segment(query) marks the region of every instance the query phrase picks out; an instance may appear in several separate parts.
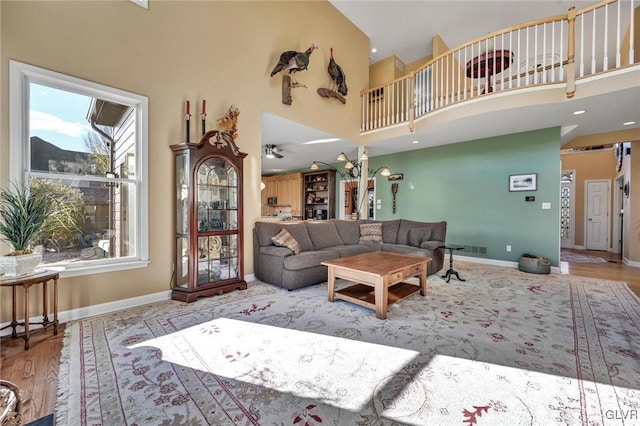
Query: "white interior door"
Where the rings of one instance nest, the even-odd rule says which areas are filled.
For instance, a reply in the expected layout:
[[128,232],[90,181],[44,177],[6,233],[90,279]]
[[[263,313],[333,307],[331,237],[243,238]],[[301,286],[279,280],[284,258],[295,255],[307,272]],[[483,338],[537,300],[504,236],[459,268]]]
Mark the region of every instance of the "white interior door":
[[609,222],[610,190],[610,181],[606,180],[593,180],[591,181],[585,181],[586,187],[586,224],[585,245],[587,250],[601,250],[606,251],[608,248]]

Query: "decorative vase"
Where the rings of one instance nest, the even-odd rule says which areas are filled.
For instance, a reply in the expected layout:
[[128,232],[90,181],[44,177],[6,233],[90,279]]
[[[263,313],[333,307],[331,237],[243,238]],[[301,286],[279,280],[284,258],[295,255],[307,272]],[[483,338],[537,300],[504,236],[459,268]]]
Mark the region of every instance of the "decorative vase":
[[4,273],[3,278],[11,278],[31,274],[42,261],[42,253],[31,253],[33,254],[28,254],[16,256],[0,256],[0,268]]

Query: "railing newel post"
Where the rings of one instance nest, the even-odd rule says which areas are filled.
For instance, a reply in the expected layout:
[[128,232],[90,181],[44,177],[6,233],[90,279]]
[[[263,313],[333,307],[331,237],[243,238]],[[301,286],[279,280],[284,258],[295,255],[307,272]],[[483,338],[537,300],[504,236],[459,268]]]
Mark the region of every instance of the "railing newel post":
[[409,120],[409,128],[410,132],[414,132],[415,128],[415,71],[411,69],[409,76],[410,83],[410,87]]
[[566,80],[567,78],[566,94],[567,98],[572,98],[575,94],[575,29],[576,9],[573,5],[568,11],[567,20],[568,20],[567,51],[567,71]]

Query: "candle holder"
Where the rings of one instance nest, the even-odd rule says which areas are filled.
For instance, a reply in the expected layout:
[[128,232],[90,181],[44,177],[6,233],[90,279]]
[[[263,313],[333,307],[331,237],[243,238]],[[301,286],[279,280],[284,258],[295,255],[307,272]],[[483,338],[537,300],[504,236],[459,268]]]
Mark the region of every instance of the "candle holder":
[[186,109],[185,113],[186,123],[186,143],[190,143],[190,116],[191,118],[190,109],[190,101],[186,99]]
[[186,142],[189,143],[190,143],[190,119],[191,115],[189,114],[185,114],[186,120]]

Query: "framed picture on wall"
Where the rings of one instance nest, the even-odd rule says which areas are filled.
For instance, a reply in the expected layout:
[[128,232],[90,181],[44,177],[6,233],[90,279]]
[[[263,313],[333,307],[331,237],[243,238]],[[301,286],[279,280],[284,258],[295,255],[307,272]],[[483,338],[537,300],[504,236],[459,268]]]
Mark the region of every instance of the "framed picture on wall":
[[509,192],[524,191],[537,191],[537,173],[531,173],[527,174],[509,175]]
[[349,205],[350,193],[349,191],[345,191],[345,203],[344,207],[347,207],[348,209]]

